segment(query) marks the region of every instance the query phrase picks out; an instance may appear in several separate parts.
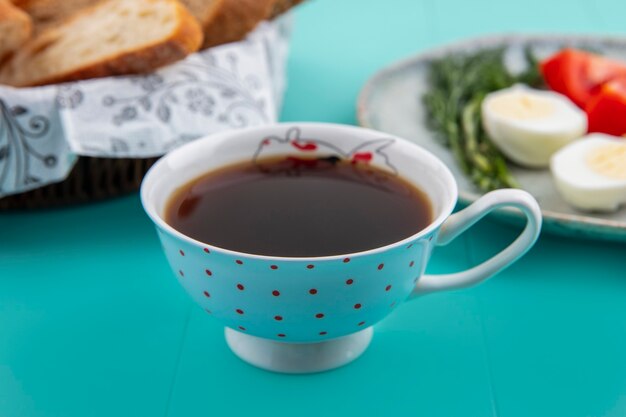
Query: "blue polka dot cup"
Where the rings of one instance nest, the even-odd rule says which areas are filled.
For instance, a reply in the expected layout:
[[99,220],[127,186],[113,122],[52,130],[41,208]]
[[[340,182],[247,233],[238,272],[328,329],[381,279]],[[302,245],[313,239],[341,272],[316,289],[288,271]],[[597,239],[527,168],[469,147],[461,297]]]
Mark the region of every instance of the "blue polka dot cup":
[[[534,243],[540,231],[541,217],[537,202],[526,192],[519,190],[501,190],[488,193],[464,210],[452,215],[457,199],[457,186],[451,173],[441,161],[422,148],[406,140],[384,133],[350,126],[316,123],[297,123],[272,125],[215,134],[182,146],[160,159],[146,175],[141,188],[141,199],[146,212],[155,224],[164,252],[179,282],[189,295],[210,315],[225,324],[228,346],[241,358],[257,366],[273,371],[297,373],[322,371],[343,365],[358,357],[367,347],[372,336],[372,327],[402,303],[427,293],[471,286],[491,277],[523,255]],[[237,252],[192,239],[169,226],[163,219],[166,202],[177,189],[203,174],[227,165],[255,158],[281,155],[299,157],[335,157],[371,164],[399,175],[426,193],[433,207],[433,220],[426,228],[401,241],[358,253],[339,253],[332,256],[297,258],[259,255]],[[466,271],[443,275],[424,275],[433,248],[449,242],[490,211],[501,207],[515,207],[527,217],[525,229],[511,245],[487,261]]]

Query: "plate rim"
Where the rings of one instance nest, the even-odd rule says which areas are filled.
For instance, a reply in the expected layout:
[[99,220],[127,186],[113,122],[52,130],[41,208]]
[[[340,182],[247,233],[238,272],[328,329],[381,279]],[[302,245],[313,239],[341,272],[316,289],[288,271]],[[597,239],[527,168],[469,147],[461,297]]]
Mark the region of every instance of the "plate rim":
[[[571,33],[528,33],[508,32],[507,33],[480,35],[459,39],[426,49],[413,55],[394,61],[378,70],[371,76],[367,80],[359,91],[356,104],[356,116],[357,122],[360,126],[372,129],[376,129],[370,121],[366,104],[370,99],[374,86],[381,80],[393,73],[398,72],[419,62],[431,60],[462,48],[468,44],[479,45],[486,47],[504,44],[518,43],[541,42],[548,40],[555,42],[561,40],[569,42],[593,42],[605,44],[616,44],[626,47],[626,36]],[[588,225],[600,230],[618,230],[626,235],[626,222],[590,217],[583,214],[570,214],[541,208],[542,218],[572,229],[571,224]],[[459,188],[458,196],[460,202],[468,205],[484,195]],[[517,211],[510,209],[504,209],[507,215],[521,219],[521,215]]]

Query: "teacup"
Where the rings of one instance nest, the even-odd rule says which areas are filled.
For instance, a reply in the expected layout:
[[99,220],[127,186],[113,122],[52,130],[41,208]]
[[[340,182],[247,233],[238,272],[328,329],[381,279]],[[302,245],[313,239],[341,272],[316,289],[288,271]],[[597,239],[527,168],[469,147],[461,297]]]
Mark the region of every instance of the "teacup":
[[[508,189],[490,192],[462,211],[452,215],[457,199],[457,186],[451,173],[439,159],[420,147],[399,137],[363,128],[325,123],[288,123],[224,132],[189,143],[167,154],[152,167],[142,183],[141,197],[144,208],[156,226],[165,254],[179,282],[197,304],[224,324],[227,343],[236,355],[253,365],[273,371],[296,373],[323,371],[343,365],[357,358],[368,347],[373,332],[372,327],[405,301],[430,292],[468,287],[489,278],[522,256],[536,241],[542,225],[538,203],[525,191]],[[323,145],[314,150],[315,156],[326,156],[330,153],[339,158],[351,158],[354,149],[362,150],[365,144],[385,139],[385,150],[376,150],[367,159],[371,164],[392,167],[401,176],[425,192],[433,206],[434,220],[424,229],[401,241],[357,253],[343,253],[330,256],[298,258],[260,255],[237,252],[192,239],[169,226],[163,219],[167,200],[178,188],[205,173],[230,164],[256,158],[261,149],[265,156],[298,155],[302,150],[290,144],[301,137]],[[520,209],[527,218],[525,229],[512,244],[490,259],[466,271],[442,275],[424,275],[433,248],[448,243],[491,210],[508,206]]]

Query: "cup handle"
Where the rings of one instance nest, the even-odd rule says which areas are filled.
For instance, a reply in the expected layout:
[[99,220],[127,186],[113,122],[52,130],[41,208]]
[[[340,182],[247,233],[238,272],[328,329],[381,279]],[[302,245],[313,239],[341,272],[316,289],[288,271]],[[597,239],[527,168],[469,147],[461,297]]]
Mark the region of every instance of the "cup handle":
[[508,206],[520,209],[527,218],[527,222],[524,230],[509,246],[491,258],[476,266],[459,273],[432,275],[424,275],[418,281],[412,293],[410,298],[438,291],[462,288],[476,285],[499,272],[514,262],[528,251],[534,244],[540,234],[542,219],[540,209],[536,200],[527,192],[514,189],[505,189],[489,192],[468,207],[457,213],[452,215],[443,223],[436,242],[437,246],[446,245],[494,209]]

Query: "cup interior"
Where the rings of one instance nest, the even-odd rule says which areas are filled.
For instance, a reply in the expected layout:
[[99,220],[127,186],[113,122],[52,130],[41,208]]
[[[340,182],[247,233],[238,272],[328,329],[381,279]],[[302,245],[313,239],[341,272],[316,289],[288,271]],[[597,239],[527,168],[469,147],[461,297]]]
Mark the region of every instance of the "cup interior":
[[368,129],[350,126],[319,123],[285,123],[231,131],[212,135],[187,144],[169,153],[158,161],[149,171],[142,182],[141,197],[145,210],[155,223],[162,228],[190,240],[165,223],[164,215],[169,197],[182,186],[206,173],[227,165],[252,159],[262,153],[263,157],[289,155],[293,148],[273,144],[288,144],[295,132],[299,135],[298,140],[306,141],[313,140],[329,146],[322,146],[316,152],[308,153],[307,156],[326,156],[330,152],[339,152],[348,159],[365,148],[375,156],[371,163],[380,168],[393,171],[426,193],[432,206],[433,220],[427,228],[400,242],[413,239],[419,234],[424,234],[439,226],[452,211],[457,199],[457,186],[451,173],[441,161],[424,149],[406,140],[384,133]]

